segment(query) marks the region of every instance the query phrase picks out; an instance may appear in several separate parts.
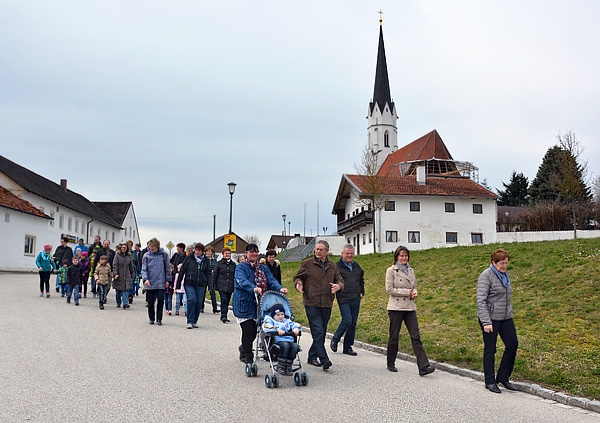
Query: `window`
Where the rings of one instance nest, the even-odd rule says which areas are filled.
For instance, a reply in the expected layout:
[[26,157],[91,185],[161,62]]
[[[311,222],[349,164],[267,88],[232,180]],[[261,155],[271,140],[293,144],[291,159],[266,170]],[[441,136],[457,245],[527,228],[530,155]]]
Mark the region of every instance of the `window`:
[[112,237],[111,242],[114,243],[115,243],[115,232],[112,232]]
[[349,215],[348,213],[347,218],[350,219],[350,214]]
[[363,234],[363,245],[367,244],[366,243],[366,234]]
[[108,232],[106,229],[105,234],[105,238],[103,239],[108,240],[108,235],[109,237]]
[[356,237],[353,237],[353,242],[352,243],[355,247],[356,245]]
[[86,232],[85,231],[85,226],[82,221],[81,228],[81,232],[84,236]]
[[352,243],[351,242],[351,240],[349,237],[347,240],[348,244]]
[[420,210],[420,202],[410,202],[409,209],[412,212],[419,212]]
[[483,244],[482,235],[481,233],[472,233],[471,236],[471,240],[472,244]]
[[135,229],[133,232],[133,237],[135,240]]
[[418,231],[409,231],[408,234],[408,242],[411,243],[420,243],[420,232]]
[[457,233],[455,232],[446,232],[446,243],[457,243]]
[[91,237],[93,234],[93,225],[90,225],[89,233]]
[[455,211],[455,204],[453,203],[445,203],[445,212],[450,213],[454,213]]
[[483,212],[482,208],[482,204],[473,204],[473,213],[476,214],[482,214]]
[[386,231],[386,242],[397,242],[397,231]]
[[74,230],[76,233],[79,232],[79,223],[78,219],[75,219],[75,225]]
[[25,255],[34,255],[35,253],[35,245],[36,237],[34,236],[29,235],[25,235],[25,239],[24,252]]
[[59,228],[61,228],[61,230],[64,226],[64,216],[65,215],[61,214],[59,216]]
[[385,131],[384,136],[384,146],[386,147],[390,147],[389,142],[389,131]]
[[101,229],[99,226],[97,235],[100,237],[101,237]]
[[72,219],[70,216],[67,220],[67,230],[70,231],[72,230]]
[[124,236],[127,237],[127,227],[125,227],[124,230]]
[[385,201],[385,211],[395,211],[395,201]]
[[369,243],[372,243],[372,232],[369,232]]
[[5,222],[8,222],[6,223],[10,222],[10,215],[9,213],[5,213]]
[[55,224],[54,220],[55,214],[56,213],[52,210],[49,211],[49,216],[52,218],[50,222],[50,226],[54,226]]

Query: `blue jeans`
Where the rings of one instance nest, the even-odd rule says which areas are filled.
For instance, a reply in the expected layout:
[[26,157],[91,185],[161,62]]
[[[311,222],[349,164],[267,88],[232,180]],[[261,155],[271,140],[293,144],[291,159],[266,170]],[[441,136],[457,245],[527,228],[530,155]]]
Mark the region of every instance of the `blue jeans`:
[[59,284],[60,288],[61,296],[67,294],[68,290],[68,286],[65,282],[64,284]]
[[129,291],[127,290],[115,290],[116,292],[116,302],[117,306],[121,306],[121,302],[124,305],[128,305],[128,297]]
[[361,297],[352,302],[342,304],[338,303],[342,320],[339,325],[332,338],[332,342],[338,343],[344,334],[343,351],[348,351],[353,345],[355,338],[355,333],[357,321],[360,309]]
[[102,305],[106,295],[106,285],[101,284],[97,284],[96,286],[98,298],[99,300],[99,305]]
[[299,346],[296,342],[292,342],[281,341],[276,343],[280,348],[280,350],[278,358],[278,362],[285,364],[291,365],[293,362],[298,352]]
[[201,309],[204,303],[204,299],[206,290],[206,286],[200,287],[194,287],[190,285],[185,285],[184,288],[186,292],[187,298],[187,324],[196,324],[198,320]]
[[67,301],[70,301],[72,293],[73,295],[75,304],[79,302],[79,285],[68,285],[64,284],[66,285],[61,285],[66,287],[67,291]]
[[172,305],[173,293],[166,293],[165,291],[165,310],[167,311],[171,311],[172,309]]
[[187,295],[184,293],[176,293],[176,312],[179,312],[180,306],[181,301],[183,300],[183,306],[185,311],[187,312]]
[[331,308],[325,307],[305,306],[306,315],[308,319],[313,342],[308,353],[308,360],[314,360],[318,357],[323,362],[329,360],[324,344],[325,344],[326,332],[331,313]]

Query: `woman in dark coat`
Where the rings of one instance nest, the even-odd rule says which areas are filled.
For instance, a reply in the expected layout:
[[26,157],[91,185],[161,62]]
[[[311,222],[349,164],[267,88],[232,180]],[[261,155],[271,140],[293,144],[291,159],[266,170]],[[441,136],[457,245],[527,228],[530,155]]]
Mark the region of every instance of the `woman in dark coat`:
[[116,297],[117,307],[121,307],[121,301],[123,304],[123,309],[129,308],[128,298],[132,280],[135,278],[135,270],[132,257],[127,243],[124,243],[113,259],[113,272],[114,276],[113,281],[113,287],[116,291]]
[[184,259],[176,284],[176,289],[179,289],[183,283],[187,298],[187,329],[198,328],[197,324],[202,304],[203,304],[207,286],[211,273],[210,265],[209,261],[204,254],[205,246],[201,243],[197,243],[194,248],[194,254],[189,255]]
[[226,247],[222,251],[223,257],[217,264],[213,272],[213,277],[215,288],[219,293],[221,301],[221,321],[224,323],[231,321],[227,319],[229,305],[234,288],[234,280],[236,263],[231,258],[231,252],[230,248]]

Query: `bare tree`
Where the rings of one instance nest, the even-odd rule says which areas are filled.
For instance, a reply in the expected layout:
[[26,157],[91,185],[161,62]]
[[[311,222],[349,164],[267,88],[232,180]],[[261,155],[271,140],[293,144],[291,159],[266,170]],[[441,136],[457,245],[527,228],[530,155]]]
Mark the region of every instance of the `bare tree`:
[[569,130],[564,135],[558,134],[557,137],[559,146],[563,153],[558,156],[558,166],[559,174],[556,175],[555,182],[557,188],[563,201],[571,205],[571,215],[574,234],[575,239],[577,235],[577,208],[580,203],[589,201],[590,197],[590,191],[585,181],[587,172],[587,162],[582,160],[581,156],[583,148],[580,142],[573,131]]
[[385,177],[379,176],[376,156],[372,152],[366,145],[362,151],[361,156],[359,161],[354,163],[355,170],[359,176],[363,190],[359,194],[357,200],[357,204],[366,206],[369,210],[373,212],[373,252],[377,253],[377,243],[376,222],[375,218],[376,212],[382,210],[385,202],[384,197],[385,181]]
[[254,234],[252,235],[246,235],[244,236],[244,240],[249,244],[256,244],[259,248],[261,242],[258,236],[259,235]]
[[600,175],[596,175],[592,180],[592,189],[594,197],[594,201],[597,203],[600,203]]

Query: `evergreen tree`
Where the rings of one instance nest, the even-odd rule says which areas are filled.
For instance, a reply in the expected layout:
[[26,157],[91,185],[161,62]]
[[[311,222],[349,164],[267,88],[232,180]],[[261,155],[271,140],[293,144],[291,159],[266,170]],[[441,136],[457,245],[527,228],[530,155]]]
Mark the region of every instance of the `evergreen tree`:
[[505,190],[497,190],[498,195],[500,196],[499,205],[508,206],[522,206],[527,204],[529,198],[528,187],[529,185],[528,178],[523,175],[523,173],[517,173],[513,170],[509,184],[502,182]]

